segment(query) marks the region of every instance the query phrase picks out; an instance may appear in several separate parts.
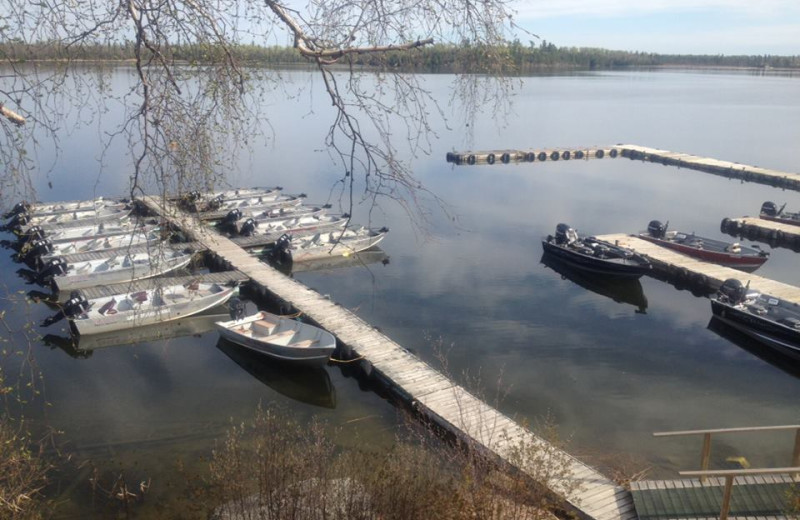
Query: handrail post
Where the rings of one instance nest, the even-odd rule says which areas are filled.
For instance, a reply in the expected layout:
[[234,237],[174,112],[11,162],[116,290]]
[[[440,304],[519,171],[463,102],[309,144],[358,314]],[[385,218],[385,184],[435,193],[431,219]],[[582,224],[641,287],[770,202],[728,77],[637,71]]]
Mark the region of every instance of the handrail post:
[[726,476],[724,492],[720,514],[719,520],[727,520],[730,509],[730,503],[732,492],[733,479],[734,481],[735,476],[733,475]]
[[[711,449],[711,433],[705,433],[701,458],[701,470],[706,471],[709,465]],[[703,474],[700,478],[700,483],[706,483],[707,477]],[[797,434],[800,435],[800,430]]]
[[[800,427],[796,431],[792,462],[792,467],[800,467]],[[793,479],[797,479],[800,475],[799,473],[794,473],[792,476]]]

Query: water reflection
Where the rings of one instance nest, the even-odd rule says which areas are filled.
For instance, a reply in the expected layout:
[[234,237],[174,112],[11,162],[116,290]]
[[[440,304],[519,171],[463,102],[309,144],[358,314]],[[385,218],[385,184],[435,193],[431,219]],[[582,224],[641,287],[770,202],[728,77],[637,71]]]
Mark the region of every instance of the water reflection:
[[541,263],[561,275],[562,279],[567,279],[584,288],[601,295],[610,298],[616,302],[629,304],[637,308],[635,313],[646,314],[648,303],[639,279],[626,279],[614,278],[586,272],[574,268],[545,252],[542,256]]
[[379,262],[385,265],[389,263],[389,256],[377,246],[374,246],[369,249],[353,254],[345,256],[344,255],[301,262],[271,263],[270,265],[284,274],[290,276],[299,273],[320,271],[358,266],[365,266]]
[[93,350],[114,346],[122,346],[203,334],[214,329],[214,323],[218,321],[224,321],[229,319],[228,313],[220,313],[221,306],[204,314],[195,315],[161,324],[148,325],[126,330],[83,336],[76,335],[67,337],[50,334],[44,336],[43,341],[48,346],[61,349],[72,357],[83,359],[90,357]]
[[762,360],[795,377],[800,378],[800,359],[791,357],[764,344],[747,335],[714,316],[712,317],[707,326],[708,329],[733,343],[744,350],[756,356]]
[[217,347],[242,368],[258,380],[276,392],[297,401],[316,406],[332,409],[336,407],[336,392],[326,369],[321,367],[304,367],[285,364],[251,352],[220,337]]

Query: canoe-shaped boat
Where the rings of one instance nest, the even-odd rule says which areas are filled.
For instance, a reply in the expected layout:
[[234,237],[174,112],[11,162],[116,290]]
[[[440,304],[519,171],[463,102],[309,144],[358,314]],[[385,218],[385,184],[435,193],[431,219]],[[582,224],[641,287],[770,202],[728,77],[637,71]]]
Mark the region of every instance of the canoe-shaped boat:
[[751,272],[761,266],[769,258],[769,253],[756,247],[748,247],[733,243],[698,236],[694,233],[687,233],[667,230],[668,225],[663,224],[657,220],[653,220],[648,225],[648,232],[639,234],[640,238],[677,251],[704,261]]
[[251,218],[244,221],[239,228],[239,236],[259,236],[279,238],[284,232],[294,235],[314,233],[343,227],[349,222],[350,218],[348,214],[335,215],[321,214],[279,219],[271,219],[260,221]]
[[736,279],[728,279],[721,285],[717,294],[711,298],[712,311],[714,315],[726,323],[763,344],[795,359],[800,360],[800,308],[779,298],[753,291]]
[[550,235],[542,242],[544,251],[553,255],[576,268],[595,273],[625,278],[638,278],[651,271],[652,266],[647,259],[631,250],[593,237],[579,236],[576,230],[565,224],[561,223],[557,225],[555,236]]
[[104,208],[123,207],[127,204],[127,202],[100,197],[95,199],[83,201],[72,201],[45,203],[37,203],[33,204],[25,202],[18,203],[8,212],[3,215],[4,218],[11,218],[18,214],[27,213],[33,215],[39,216],[62,213],[67,213],[82,210],[95,210]]
[[332,334],[320,328],[289,318],[261,311],[253,315],[229,321],[220,322],[216,324],[222,337],[250,350],[280,361],[304,365],[320,365],[326,363],[335,349],[336,343]]
[[345,229],[319,233],[309,236],[299,236],[295,238],[287,234],[282,235],[273,246],[261,249],[258,253],[266,256],[268,261],[280,264],[296,263],[340,256],[348,256],[373,247],[383,240],[388,232],[387,227],[376,230],[363,227],[356,229]]
[[202,283],[195,282],[185,285],[176,285],[88,300],[76,291],[64,306],[64,312],[79,334],[85,335],[124,330],[151,324],[167,322],[193,315],[223,304],[237,292],[237,287],[227,287],[214,283]]
[[762,204],[760,212],[760,218],[792,225],[800,226],[800,212],[789,212],[785,211],[785,204],[779,208],[775,202],[767,201]]
[[277,194],[279,195],[269,197],[248,199],[239,199],[232,201],[225,201],[219,202],[219,206],[199,213],[198,215],[200,219],[205,220],[228,219],[231,212],[239,212],[239,217],[255,217],[264,212],[268,212],[276,209],[293,207],[301,205],[304,196]]
[[20,249],[18,258],[26,260],[39,257],[43,263],[55,257],[90,252],[106,252],[115,251],[141,245],[154,245],[163,239],[159,228],[149,226],[134,232],[98,237],[89,237],[67,241],[53,242],[48,237],[28,243]]
[[223,190],[216,190],[208,192],[193,191],[185,194],[178,198],[178,202],[179,206],[186,210],[196,212],[206,211],[219,208],[220,204],[224,201],[246,198],[263,197],[279,194],[283,188],[281,187],[268,188],[264,187],[254,187],[252,188],[242,188]]
[[69,291],[88,287],[133,281],[165,274],[188,265],[193,255],[192,250],[180,250],[164,247],[149,252],[130,254],[116,254],[112,252],[100,259],[71,263],[58,256],[47,262],[39,274],[39,283],[51,283],[59,291]]
[[125,219],[131,213],[132,208],[125,206],[118,208],[108,208],[79,210],[72,212],[39,216],[35,215],[21,214],[15,217],[16,223],[9,226],[21,234],[25,234],[31,228],[35,226],[45,229],[68,227],[87,226],[103,222]]

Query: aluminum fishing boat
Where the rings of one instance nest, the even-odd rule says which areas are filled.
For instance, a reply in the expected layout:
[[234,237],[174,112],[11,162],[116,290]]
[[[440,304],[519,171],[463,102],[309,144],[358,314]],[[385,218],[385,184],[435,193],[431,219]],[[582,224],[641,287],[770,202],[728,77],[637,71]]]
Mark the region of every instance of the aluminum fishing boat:
[[785,204],[779,208],[774,202],[768,201],[762,204],[760,212],[760,218],[787,224],[800,226],[800,212],[789,212],[785,211]]

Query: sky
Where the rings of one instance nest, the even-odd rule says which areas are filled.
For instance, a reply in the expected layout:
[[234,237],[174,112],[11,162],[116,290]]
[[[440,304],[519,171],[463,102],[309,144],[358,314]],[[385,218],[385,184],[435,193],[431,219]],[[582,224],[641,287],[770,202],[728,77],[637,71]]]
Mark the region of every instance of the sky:
[[[561,47],[594,47],[617,50],[653,52],[662,54],[787,55],[800,55],[800,0],[516,0],[513,5],[516,11],[516,21],[524,30],[516,34],[522,43],[546,41]],[[531,37],[525,31],[538,35],[540,40]]]

